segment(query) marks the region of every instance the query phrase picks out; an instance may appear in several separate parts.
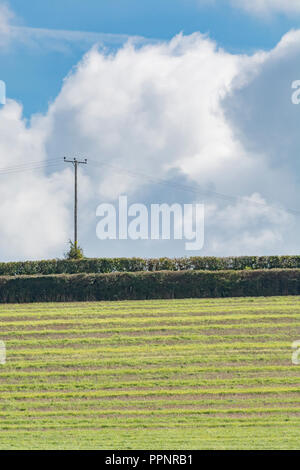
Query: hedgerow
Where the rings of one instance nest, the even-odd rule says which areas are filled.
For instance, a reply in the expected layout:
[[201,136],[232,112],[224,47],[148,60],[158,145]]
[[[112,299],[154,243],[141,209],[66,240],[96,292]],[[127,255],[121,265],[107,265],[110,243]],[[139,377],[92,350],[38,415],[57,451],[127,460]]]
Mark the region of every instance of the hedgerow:
[[251,296],[300,295],[300,269],[275,270],[209,271],[184,271],[174,272],[170,271],[126,273],[92,274],[33,276],[0,277],[0,303],[17,303],[67,301],[126,300],[192,298],[234,297]]
[[211,257],[156,258],[86,258],[78,260],[68,260],[64,259],[18,262],[0,263],[0,276],[40,275],[63,274],[92,273],[136,272],[153,272],[166,270],[171,271],[202,270],[208,271],[231,270],[250,270],[273,269],[295,269],[300,268],[300,256],[246,256],[244,257],[229,257],[225,258]]

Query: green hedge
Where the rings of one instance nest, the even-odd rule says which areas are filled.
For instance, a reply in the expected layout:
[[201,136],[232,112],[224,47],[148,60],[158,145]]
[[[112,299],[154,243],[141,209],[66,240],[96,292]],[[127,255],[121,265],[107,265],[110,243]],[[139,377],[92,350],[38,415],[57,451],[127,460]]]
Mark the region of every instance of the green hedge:
[[295,269],[300,268],[300,256],[265,256],[263,257],[249,256],[247,257],[230,257],[226,258],[208,257],[170,258],[149,259],[137,258],[101,258],[77,260],[50,260],[0,263],[0,276],[40,275],[61,274],[92,273],[133,272],[147,271],[152,272],[166,270],[172,271],[195,270],[207,270],[211,271],[226,270],[241,270],[278,269]]
[[241,271],[188,271],[174,272],[170,271],[129,273],[58,275],[40,276],[0,277],[0,303],[21,303],[55,301],[82,301],[140,299],[206,298],[215,297],[265,296],[284,295],[300,295],[300,270],[260,270],[252,271],[245,270]]

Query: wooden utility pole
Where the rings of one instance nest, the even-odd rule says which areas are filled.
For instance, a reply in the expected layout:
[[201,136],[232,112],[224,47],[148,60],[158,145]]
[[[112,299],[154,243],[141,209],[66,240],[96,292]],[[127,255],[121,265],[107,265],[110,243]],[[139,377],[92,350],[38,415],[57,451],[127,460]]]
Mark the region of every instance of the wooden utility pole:
[[77,229],[78,217],[78,165],[81,164],[87,164],[87,159],[83,160],[84,161],[77,160],[77,158],[72,159],[74,160],[68,160],[65,156],[63,160],[67,163],[72,163],[74,167],[74,173],[75,177],[74,186],[74,246],[76,250],[78,246],[78,233]]

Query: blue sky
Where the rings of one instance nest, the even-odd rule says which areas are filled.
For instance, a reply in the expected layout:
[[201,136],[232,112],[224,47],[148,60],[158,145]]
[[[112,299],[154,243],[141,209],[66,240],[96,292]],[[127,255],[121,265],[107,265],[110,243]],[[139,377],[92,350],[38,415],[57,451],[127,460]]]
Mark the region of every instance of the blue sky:
[[[0,219],[7,222],[0,225],[0,259],[9,260],[46,258],[62,256],[73,233],[73,169],[62,162],[62,157],[78,155],[89,159],[89,164],[79,170],[80,187],[79,236],[87,256],[111,256],[254,255],[298,253],[300,222],[300,144],[299,140],[300,106],[292,103],[293,82],[300,79],[300,4],[298,0],[158,0],[150,2],[138,0],[11,0],[7,2],[0,0],[0,79],[6,82],[8,103],[0,107],[0,169],[26,165],[30,162],[42,162],[41,166],[14,173],[0,171]],[[205,245],[200,252],[186,253],[183,241],[117,240],[100,241],[96,235],[98,205],[103,202],[117,204],[120,195],[127,195],[129,203],[155,204],[160,203],[205,204]]]
[[[231,7],[226,0],[216,0],[213,4],[194,0],[155,0],[151,2],[137,0],[65,0],[10,0],[9,5],[15,14],[14,23],[20,26],[58,30],[66,30],[143,36],[150,39],[169,39],[182,31],[185,35],[197,31],[208,34],[220,46],[234,53],[250,53],[259,49],[268,50],[275,46],[283,35],[289,30],[300,26],[300,15],[273,14],[269,17],[250,14],[240,9]],[[55,98],[61,87],[62,80],[79,60],[91,44],[83,45],[76,42],[66,51],[56,51],[46,47],[38,48],[18,45],[7,54],[0,54],[1,64],[0,63],[1,78],[8,83],[8,96],[23,102],[25,116],[29,117],[33,112],[44,112],[47,108],[48,102]],[[107,40],[106,47],[112,47]]]
[[300,19],[294,16],[288,17],[282,14],[274,16],[266,22],[265,18],[259,18],[232,7],[226,1],[218,0],[213,4],[209,2],[202,4],[197,0],[154,0],[150,2],[139,0],[72,0],[29,0],[25,2],[21,0],[11,0],[10,5],[27,26],[39,28],[64,29],[135,35],[157,38],[169,39],[182,30],[186,35],[196,31],[207,32],[220,44],[227,48],[239,50],[247,50],[255,48],[268,48],[273,47],[287,30],[300,25]]

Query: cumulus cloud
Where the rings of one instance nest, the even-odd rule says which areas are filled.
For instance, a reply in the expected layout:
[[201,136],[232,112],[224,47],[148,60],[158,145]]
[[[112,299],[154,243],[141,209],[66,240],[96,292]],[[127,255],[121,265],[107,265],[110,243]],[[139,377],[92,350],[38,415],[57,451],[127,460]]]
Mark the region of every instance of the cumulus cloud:
[[[14,101],[8,100],[7,104],[0,111],[0,168],[11,168],[11,172],[7,171],[0,175],[0,217],[2,221],[0,230],[1,236],[1,246],[0,250],[2,259],[37,258],[45,256],[56,256],[65,246],[65,242],[68,238],[68,229],[71,222],[67,206],[70,201],[70,196],[66,188],[71,181],[71,173],[53,173],[47,176],[41,163],[46,162],[46,155],[43,140],[43,134],[38,128],[28,127],[22,118],[22,107]],[[36,171],[25,171],[32,167],[41,168]],[[29,165],[29,162],[40,162],[37,164]],[[15,171],[23,167],[24,171]]]
[[[111,55],[94,47],[64,81],[61,91],[44,115],[35,115],[29,123],[24,121],[20,105],[11,100],[0,112],[0,159],[2,167],[23,163],[29,159],[49,161],[55,156],[80,156],[89,158],[89,166],[80,169],[80,238],[89,256],[170,255],[187,255],[182,242],[100,242],[96,237],[96,206],[102,202],[114,202],[120,194],[128,194],[130,201],[148,204],[160,202],[174,203],[206,202],[206,225],[205,248],[200,254],[240,254],[285,253],[297,246],[297,218],[285,208],[297,208],[297,178],[294,170],[295,156],[288,151],[285,160],[279,158],[275,148],[284,148],[283,135],[278,129],[273,134],[267,118],[274,124],[279,114],[291,112],[289,73],[282,75],[282,64],[289,64],[294,73],[292,64],[299,51],[295,32],[290,34],[271,52],[245,56],[229,54],[204,35],[177,36],[170,41],[139,47],[129,43]],[[0,225],[1,257],[10,258],[59,256],[72,232],[72,205],[73,189],[71,168],[66,166],[58,171],[6,176],[0,187],[1,201],[0,214],[7,223]],[[276,79],[286,91],[287,100],[276,95]],[[266,97],[273,98],[273,106],[268,112],[264,109]],[[169,181],[169,185],[160,185],[161,180]]]
[[207,235],[211,251],[215,253],[222,253],[225,255],[253,254],[262,255],[266,253],[266,248],[270,253],[274,247],[283,246],[292,227],[295,229],[295,220],[294,216],[283,209],[269,204],[259,193],[254,193],[248,198],[243,197],[236,201],[222,207],[215,204],[207,204],[206,211]]
[[[230,89],[233,78],[237,76],[242,65],[247,59],[218,50],[213,42],[198,33],[188,37],[180,35],[169,42],[143,48],[138,50],[129,44],[113,55],[106,56],[94,48],[79,65],[75,73],[68,77],[59,96],[50,108],[46,121],[48,126],[56,136],[55,140],[49,138],[47,142],[48,151],[54,155],[63,147],[63,151],[79,149],[95,159],[104,158],[133,170],[138,166],[150,174],[159,174],[163,177],[171,168],[177,167],[190,176],[195,175],[205,182],[215,179],[216,174],[220,175],[229,164],[251,165],[223,116],[220,102]],[[109,180],[103,181],[103,172],[96,170],[100,193],[104,191],[106,196],[114,196],[116,191],[133,189],[132,182],[111,172]],[[138,186],[142,183],[138,180],[134,183]]]

